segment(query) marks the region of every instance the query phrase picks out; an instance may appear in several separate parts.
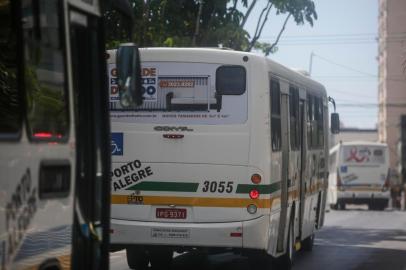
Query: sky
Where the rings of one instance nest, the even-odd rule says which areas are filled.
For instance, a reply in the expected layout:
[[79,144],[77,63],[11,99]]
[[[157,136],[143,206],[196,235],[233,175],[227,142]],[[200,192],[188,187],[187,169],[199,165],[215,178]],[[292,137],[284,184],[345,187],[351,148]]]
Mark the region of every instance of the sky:
[[[378,51],[378,0],[314,0],[318,17],[312,28],[307,22],[303,25],[297,25],[291,17],[280,40],[277,52],[268,56],[273,60],[291,68],[309,71],[310,58],[313,52],[311,77],[325,86],[328,94],[336,100],[337,108],[341,121],[345,127],[370,128],[376,128],[378,108],[377,104],[378,82],[378,63],[377,59]],[[259,41],[272,43],[279,32],[286,15],[277,15],[271,12],[270,16]],[[260,12],[266,1],[259,0],[244,28],[253,35]],[[334,110],[330,105],[330,111]]]

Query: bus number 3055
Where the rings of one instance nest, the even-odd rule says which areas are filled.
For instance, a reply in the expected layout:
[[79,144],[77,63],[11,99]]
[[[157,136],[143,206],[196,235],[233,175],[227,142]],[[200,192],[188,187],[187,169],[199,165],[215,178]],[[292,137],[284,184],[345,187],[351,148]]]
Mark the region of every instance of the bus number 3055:
[[233,181],[227,181],[229,182],[223,181],[218,181],[220,182],[214,181],[204,181],[202,191],[205,192],[209,192],[216,193],[214,192],[222,193],[226,192],[227,193],[231,193],[233,190]]

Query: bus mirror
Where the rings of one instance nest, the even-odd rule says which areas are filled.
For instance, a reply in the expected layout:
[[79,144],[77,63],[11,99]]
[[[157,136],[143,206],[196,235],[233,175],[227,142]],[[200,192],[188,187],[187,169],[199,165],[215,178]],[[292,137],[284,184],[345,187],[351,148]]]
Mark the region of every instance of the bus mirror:
[[340,127],[339,114],[337,113],[331,113],[331,122],[330,120],[331,126],[331,133],[334,134],[338,134],[340,131]]
[[132,107],[142,104],[141,81],[141,72],[139,52],[138,47],[133,43],[125,43],[121,44],[117,50],[116,61],[118,82],[120,101],[121,105],[125,108]]

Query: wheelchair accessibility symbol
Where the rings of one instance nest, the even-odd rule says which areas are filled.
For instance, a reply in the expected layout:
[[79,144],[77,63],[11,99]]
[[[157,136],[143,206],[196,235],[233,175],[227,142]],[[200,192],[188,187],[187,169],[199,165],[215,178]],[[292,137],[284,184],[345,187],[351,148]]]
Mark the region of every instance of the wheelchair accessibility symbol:
[[117,155],[122,156],[123,154],[123,133],[112,133],[111,136],[111,154],[113,155]]
[[111,150],[113,155],[119,152],[123,152],[122,151],[115,142],[115,141],[112,140],[111,143]]

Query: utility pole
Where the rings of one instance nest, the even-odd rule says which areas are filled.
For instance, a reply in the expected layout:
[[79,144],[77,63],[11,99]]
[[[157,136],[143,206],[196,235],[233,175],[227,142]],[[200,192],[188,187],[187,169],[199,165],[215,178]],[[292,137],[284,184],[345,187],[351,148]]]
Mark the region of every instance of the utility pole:
[[309,70],[309,74],[311,77],[312,69],[313,58],[315,55],[312,51],[310,55]]

